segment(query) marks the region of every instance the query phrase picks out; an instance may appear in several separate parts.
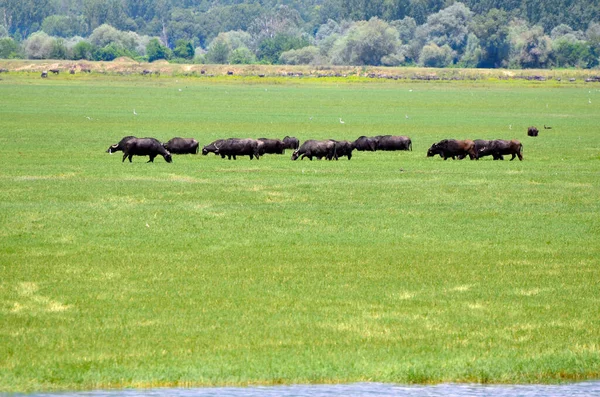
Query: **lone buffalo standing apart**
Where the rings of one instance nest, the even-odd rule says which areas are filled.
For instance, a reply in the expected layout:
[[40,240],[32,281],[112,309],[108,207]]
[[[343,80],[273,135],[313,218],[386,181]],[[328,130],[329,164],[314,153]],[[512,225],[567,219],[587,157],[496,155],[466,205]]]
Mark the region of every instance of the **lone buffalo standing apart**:
[[410,138],[406,136],[397,136],[386,135],[374,137],[377,139],[377,150],[389,151],[404,150],[412,150],[412,142]]
[[167,163],[171,163],[172,159],[171,154],[166,150],[161,142],[153,138],[133,138],[126,142],[123,152],[123,163],[127,157],[131,163],[133,155],[140,156],[149,156],[149,162],[153,162],[155,157],[161,154]]
[[192,138],[184,138],[176,137],[163,144],[166,150],[174,154],[197,154],[198,152],[199,145],[198,141]]
[[260,155],[267,154],[284,154],[285,150],[285,146],[284,142],[278,139],[259,138],[258,141],[260,141],[264,144],[260,148]]
[[529,128],[528,126],[527,135],[530,136],[534,137],[538,136],[539,130],[534,126],[530,126]]
[[313,157],[317,157],[318,159],[322,159],[324,157],[330,160],[334,158],[335,154],[335,142],[331,140],[322,141],[312,140],[307,140],[298,149],[293,152],[291,159],[296,161],[300,156],[302,161],[307,156],[311,162]]
[[294,137],[287,136],[283,138],[284,148],[285,149],[292,149],[294,150],[299,148],[299,141],[298,139]]
[[137,138],[134,136],[127,136],[123,138],[122,138],[120,142],[109,147],[106,152],[111,154],[118,151],[124,151],[125,147],[125,145],[129,140]]
[[249,155],[251,161],[255,157],[260,160],[260,151],[264,144],[260,141],[253,139],[246,139],[230,138],[215,145],[216,149],[215,153],[220,155],[223,159],[226,155],[230,161],[232,157],[235,161],[237,156]]
[[355,148],[354,146],[354,142],[350,142],[346,140],[340,141],[331,140],[334,142],[335,146],[335,152],[334,157],[336,161],[340,157],[347,156],[349,161],[350,160],[352,156],[352,152]]
[[378,138],[376,137],[371,137],[361,136],[354,141],[354,146],[357,151],[375,151],[377,150],[378,142]]
[[428,150],[427,157],[432,157],[439,154],[445,161],[450,157],[454,158],[457,156],[469,156],[471,160],[476,159],[477,155],[474,149],[474,142],[471,140],[465,140],[445,139],[437,143],[434,143]]

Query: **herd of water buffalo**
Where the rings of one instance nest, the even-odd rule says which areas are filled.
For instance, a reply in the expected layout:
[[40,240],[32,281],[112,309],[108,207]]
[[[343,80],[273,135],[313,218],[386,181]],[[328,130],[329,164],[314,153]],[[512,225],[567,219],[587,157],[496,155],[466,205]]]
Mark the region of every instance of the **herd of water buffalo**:
[[[370,137],[362,136],[354,141],[340,140],[307,140],[301,146],[298,138],[286,136],[283,140],[262,138],[256,139],[243,139],[233,138],[216,140],[202,148],[202,155],[213,153],[222,157],[235,160],[239,156],[247,156],[258,159],[265,154],[284,154],[286,149],[293,149],[292,160],[310,158],[333,160],[346,156],[350,161],[353,150],[362,151],[383,151],[412,150],[412,140],[406,136],[385,135]],[[465,140],[445,139],[432,145],[427,152],[427,157],[438,155],[444,159],[463,159],[468,156],[472,161],[487,156],[492,156],[494,160],[503,160],[503,155],[512,155],[511,161],[517,156],[522,161],[522,144],[517,140]],[[123,152],[123,163],[127,157],[131,163],[133,156],[149,156],[149,162],[153,162],[155,157],[161,154],[167,163],[172,163],[172,154],[196,154],[200,151],[197,139],[175,137],[164,144],[154,138],[139,138],[132,136],[126,136],[118,143],[110,146],[106,152],[111,153],[119,151]]]

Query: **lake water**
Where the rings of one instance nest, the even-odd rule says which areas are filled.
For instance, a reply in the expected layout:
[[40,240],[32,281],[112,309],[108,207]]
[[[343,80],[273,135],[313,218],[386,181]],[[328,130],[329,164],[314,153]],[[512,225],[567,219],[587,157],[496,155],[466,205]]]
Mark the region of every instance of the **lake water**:
[[467,397],[529,397],[600,396],[600,381],[557,385],[503,385],[495,386],[446,384],[429,386],[408,386],[373,383],[361,383],[345,385],[302,385],[259,387],[246,387],[192,388],[133,390],[92,391],[84,392],[45,393],[25,394],[0,394],[0,396],[23,397],[207,397],[211,396],[220,397],[362,397]]

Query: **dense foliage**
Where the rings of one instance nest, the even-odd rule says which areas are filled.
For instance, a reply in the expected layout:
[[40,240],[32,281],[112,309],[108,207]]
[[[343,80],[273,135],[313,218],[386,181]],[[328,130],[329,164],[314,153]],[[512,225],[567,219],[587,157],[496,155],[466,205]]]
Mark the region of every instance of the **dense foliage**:
[[[509,0],[465,0],[461,2],[444,0],[223,0],[0,0],[0,53],[2,57],[89,59],[100,60],[121,56],[150,59],[171,58],[200,62],[225,63],[287,63],[375,65],[404,65],[540,68],[557,66],[590,68],[598,65],[600,53],[600,4],[594,0]],[[157,47],[152,37],[160,39],[161,48]]]

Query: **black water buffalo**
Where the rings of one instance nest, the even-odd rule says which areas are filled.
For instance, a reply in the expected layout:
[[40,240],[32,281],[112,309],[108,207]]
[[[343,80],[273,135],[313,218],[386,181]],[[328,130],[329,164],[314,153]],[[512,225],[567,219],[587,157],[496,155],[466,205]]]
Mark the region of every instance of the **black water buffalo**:
[[199,144],[197,140],[192,138],[184,138],[176,137],[171,139],[166,143],[162,144],[170,153],[175,154],[198,154]]
[[153,162],[155,157],[161,154],[167,163],[171,163],[172,159],[171,154],[166,150],[161,142],[153,138],[133,138],[127,141],[123,150],[123,163],[127,157],[131,163],[133,155],[140,156],[149,156],[149,162]]
[[389,151],[404,150],[412,150],[412,143],[410,138],[406,136],[396,136],[387,135],[383,136],[379,136],[375,137],[377,140],[377,150]]
[[338,141],[332,140],[335,144],[335,152],[334,157],[336,161],[340,157],[347,156],[349,161],[350,160],[352,156],[352,152],[355,148],[354,147],[354,142],[346,141],[348,140]]
[[294,150],[299,148],[299,140],[296,138],[287,136],[283,138],[284,148],[285,149],[294,149]]
[[533,137],[538,136],[539,130],[534,126],[530,126],[529,128],[528,126],[527,134],[528,136],[532,136]]
[[278,139],[259,138],[258,140],[264,144],[259,148],[260,155],[267,154],[285,154],[285,146],[284,142]]
[[335,156],[335,142],[331,140],[320,141],[314,140],[307,140],[296,150],[293,153],[291,159],[296,161],[300,156],[302,161],[307,156],[311,162],[313,157],[317,157],[318,159],[322,159],[324,157],[329,160],[333,159]]
[[361,136],[354,141],[354,146],[357,151],[375,151],[377,150],[378,140],[376,137],[371,137]]
[[428,150],[427,157],[432,157],[438,154],[445,160],[450,157],[455,158],[456,156],[467,155],[469,156],[471,160],[476,159],[477,155],[474,149],[474,142],[471,140],[465,140],[445,139],[437,143],[434,143]]
[[518,157],[521,162],[523,159],[522,153],[523,147],[519,140],[494,140],[490,142],[490,146],[485,150],[489,150],[495,159],[503,160],[503,155],[512,155],[511,161]]
[[106,152],[111,154],[118,151],[124,151],[125,145],[129,140],[137,138],[134,136],[126,136],[119,141],[119,143],[112,145],[108,148]]
[[[204,146],[202,150],[202,155],[207,155],[211,152],[217,155],[218,150],[218,146],[222,144],[225,140],[221,139],[217,139],[219,140],[214,141],[208,145]],[[221,155],[222,158],[226,157],[223,155]]]
[[260,160],[260,153],[262,142],[254,139],[247,139],[229,138],[220,143],[215,145],[217,149],[215,153],[220,155],[224,158],[226,155],[230,161],[232,157],[235,161],[237,156],[243,156],[248,155],[251,160],[255,157]]

